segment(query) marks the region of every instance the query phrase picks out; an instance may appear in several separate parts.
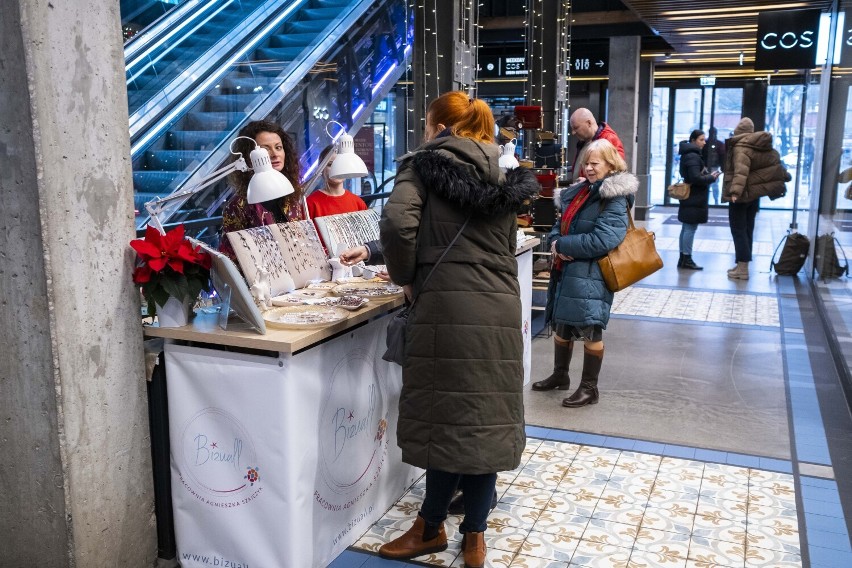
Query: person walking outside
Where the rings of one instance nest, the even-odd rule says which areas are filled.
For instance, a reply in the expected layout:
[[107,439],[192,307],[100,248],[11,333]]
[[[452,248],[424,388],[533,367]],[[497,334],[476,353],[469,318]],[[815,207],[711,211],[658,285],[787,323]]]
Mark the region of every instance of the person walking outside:
[[584,181],[563,190],[558,198],[562,214],[548,235],[548,242],[554,262],[547,293],[546,318],[554,333],[554,371],[549,377],[532,385],[533,390],[568,390],[570,386],[569,368],[575,341],[584,341],[584,359],[580,385],[574,393],[562,402],[562,406],[574,408],[597,403],[599,399],[597,384],[604,354],[603,332],[609,320],[614,294],[606,286],[597,261],[620,244],[626,235],[628,224],[628,208],[632,206],[638,187],[638,179],[627,171],[626,163],[608,140],[598,140],[589,144],[583,165]]
[[755,219],[759,208],[759,199],[763,196],[779,197],[785,193],[785,183],[792,178],[782,164],[778,153],[773,147],[771,133],[763,131],[754,132],[754,122],[745,116],[737,125],[732,136],[726,143],[726,159],[725,163],[722,200],[729,203],[729,224],[735,247],[736,266],[726,272],[730,279],[749,280],[749,264],[752,259],[753,236]]
[[679,201],[678,214],[678,219],[682,224],[679,243],[680,255],[677,267],[692,270],[701,270],[704,268],[696,264],[692,257],[694,238],[699,224],[707,223],[709,210],[708,199],[708,186],[716,181],[719,174],[719,169],[712,173],[707,172],[702,156],[702,150],[706,145],[705,134],[702,130],[693,130],[688,141],[681,141],[679,149],[680,160],[679,172],[684,181],[690,184],[689,198]]
[[486,552],[484,533],[498,472],[517,468],[525,445],[520,291],[515,256],[517,211],[540,187],[531,171],[520,167],[503,174],[498,166],[499,150],[494,143],[493,116],[487,104],[460,91],[443,94],[428,105],[424,145],[401,159],[391,197],[383,209],[380,230],[381,249],[392,281],[403,286],[408,297],[418,299],[407,324],[397,438],[404,462],[426,470],[426,493],[418,515],[408,532],[379,548],[380,557],[402,560],[447,549],[447,539],[443,524],[456,487],[463,489],[465,513],[461,524],[463,560],[468,568],[484,567]]

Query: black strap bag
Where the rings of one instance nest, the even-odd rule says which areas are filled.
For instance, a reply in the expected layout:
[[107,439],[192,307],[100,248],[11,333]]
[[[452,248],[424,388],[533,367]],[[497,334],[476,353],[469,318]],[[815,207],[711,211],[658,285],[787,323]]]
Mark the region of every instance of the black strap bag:
[[[809,252],[810,242],[807,236],[796,232],[791,232],[786,235],[775,249],[770,266],[770,270],[774,270],[779,275],[795,275],[802,269]],[[775,257],[779,249],[783,246],[781,254],[776,263]]]
[[[827,233],[817,237],[815,253],[815,267],[820,276],[823,280],[831,278],[837,278],[843,275],[848,275],[848,263],[845,253],[833,233]],[[837,251],[839,247],[844,257],[844,264],[840,265]]]
[[[413,298],[410,305],[404,307],[393,316],[388,324],[386,339],[386,344],[387,350],[381,358],[386,361],[396,363],[402,366],[405,361],[405,333],[407,322],[416,302],[417,298]],[[421,288],[421,293],[434,272],[452,246],[453,246],[469,222],[470,217],[469,215],[456,235],[443,252],[425,279]]]

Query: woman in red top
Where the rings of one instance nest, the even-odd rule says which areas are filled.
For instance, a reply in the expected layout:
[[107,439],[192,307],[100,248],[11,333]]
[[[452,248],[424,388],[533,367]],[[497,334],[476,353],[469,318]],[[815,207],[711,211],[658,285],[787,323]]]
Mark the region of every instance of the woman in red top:
[[[307,201],[308,212],[311,218],[326,216],[363,210],[367,209],[366,203],[359,197],[345,189],[342,179],[329,178],[329,174],[336,154],[328,162],[323,172],[323,178],[325,182],[325,187],[319,188],[308,196]],[[327,155],[333,151],[333,146],[328,146],[320,153],[320,161],[324,160]]]

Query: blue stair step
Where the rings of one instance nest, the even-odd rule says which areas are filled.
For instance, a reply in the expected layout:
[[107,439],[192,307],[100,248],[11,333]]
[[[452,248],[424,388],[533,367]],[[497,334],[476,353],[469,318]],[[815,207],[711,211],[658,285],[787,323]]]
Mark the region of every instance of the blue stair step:
[[171,193],[176,188],[190,175],[182,172],[165,171],[144,170],[133,173],[133,181],[136,192],[153,193],[163,195]]
[[189,150],[213,150],[222,139],[222,132],[200,131],[174,130],[167,132],[165,142],[167,148]]
[[219,92],[223,94],[232,93],[236,94],[264,92],[269,90],[270,78],[265,76],[248,76],[246,77],[232,78],[230,77],[222,82],[220,86]]
[[263,92],[263,86],[259,91],[254,89],[245,91],[248,94],[231,94],[209,95],[205,98],[205,110],[212,112],[244,112],[247,107],[256,99],[259,94]]
[[292,34],[277,34],[270,37],[268,41],[270,47],[303,47],[309,45],[317,37],[315,33],[294,33]]
[[241,113],[215,112],[192,111],[187,114],[182,121],[184,130],[207,130],[228,131],[240,121],[245,115]]
[[145,152],[145,160],[146,166],[152,170],[176,171],[181,172],[187,170],[195,162],[197,163],[201,161],[207,156],[208,152],[204,151],[172,150],[158,150]]
[[313,20],[309,21],[302,21],[288,22],[285,26],[285,33],[317,33],[322,31],[327,27],[330,22],[329,20]]
[[341,11],[339,7],[325,7],[321,8],[309,8],[303,9],[298,12],[298,16],[300,20],[331,20],[340,15]]
[[259,47],[255,52],[255,59],[263,61],[292,61],[305,49],[302,47],[283,47],[279,48]]

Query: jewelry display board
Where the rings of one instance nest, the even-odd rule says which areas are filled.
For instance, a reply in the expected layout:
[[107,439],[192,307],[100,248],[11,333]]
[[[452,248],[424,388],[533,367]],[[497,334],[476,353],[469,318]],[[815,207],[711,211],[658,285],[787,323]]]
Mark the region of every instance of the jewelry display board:
[[269,226],[271,233],[276,241],[285,266],[296,288],[303,288],[313,281],[326,281],[331,279],[331,268],[316,229],[312,221],[294,221]]
[[291,276],[276,235],[272,229],[275,225],[266,225],[238,231],[230,232],[226,234],[234,251],[245,279],[250,287],[257,283],[261,275],[261,271],[266,271],[269,275],[270,296],[277,296],[294,290],[297,286]]
[[332,257],[338,256],[340,252],[348,248],[361,245],[379,238],[378,224],[379,220],[379,213],[372,209],[314,218],[314,221]]

